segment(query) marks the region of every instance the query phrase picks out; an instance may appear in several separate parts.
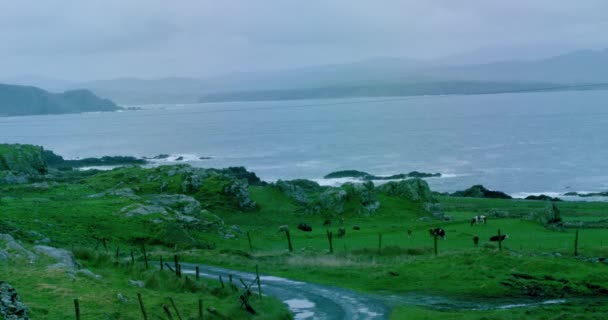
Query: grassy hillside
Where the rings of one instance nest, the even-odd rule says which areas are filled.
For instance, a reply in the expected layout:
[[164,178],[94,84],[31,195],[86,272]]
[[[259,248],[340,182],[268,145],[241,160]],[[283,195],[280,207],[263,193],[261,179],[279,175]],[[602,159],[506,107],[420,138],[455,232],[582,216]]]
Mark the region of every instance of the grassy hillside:
[[[13,235],[28,251],[41,244],[71,250],[82,267],[103,278],[77,273],[74,277],[64,271],[49,271],[47,258],[41,257],[33,263],[15,256],[0,265],[0,279],[7,279],[15,286],[35,318],[62,319],[72,314],[72,299],[78,296],[87,315],[93,317],[105,315],[111,319],[138,319],[136,293],[141,292],[150,311],[160,315],[169,295],[193,315],[199,297],[223,314],[239,318],[250,316],[237,305],[237,296],[219,289],[218,282],[178,280],[169,273],[144,269],[142,250],[144,244],[152,262],[178,254],[182,260],[245,270],[258,264],[263,273],[354,289],[359,291],[395,296],[393,319],[404,319],[413,314],[420,319],[437,317],[476,319],[553,319],[550,315],[559,314],[561,318],[600,319],[608,315],[608,309],[594,300],[608,295],[608,240],[602,224],[590,223],[605,220],[608,203],[562,202],[556,204],[565,222],[581,222],[558,227],[547,225],[543,217],[551,206],[547,201],[451,197],[425,198],[423,182],[379,187],[347,185],[343,188],[319,187],[303,181],[266,185],[249,176],[255,185],[248,184],[241,171],[196,169],[181,165],[152,168],[127,167],[104,172],[90,171],[51,171],[35,182],[17,184],[0,182],[0,233]],[[409,294],[432,295],[458,300],[490,302],[507,299],[584,299],[577,302],[514,310],[473,310],[452,312],[410,305],[398,299]],[[271,298],[253,304],[268,320],[288,317],[283,306]],[[434,242],[427,229],[435,227],[445,228],[446,240],[438,239],[438,254],[434,255]],[[510,236],[499,251],[497,243],[488,240],[499,231]],[[286,234],[277,230],[282,224],[289,227],[294,250],[287,251]],[[489,216],[487,224],[470,226],[471,217],[480,214]],[[302,222],[314,229],[306,233],[295,228]],[[329,252],[327,231],[333,234],[333,253]],[[578,256],[574,256],[574,238],[579,231]],[[143,280],[143,289],[130,284],[128,280]],[[0,239],[0,250],[12,251]],[[413,197],[414,187],[421,189],[417,199]],[[128,299],[126,303],[116,297],[119,293]],[[130,250],[134,252],[135,263],[131,264]],[[480,240],[477,246],[472,240],[476,235]],[[338,236],[342,227],[346,235]]]

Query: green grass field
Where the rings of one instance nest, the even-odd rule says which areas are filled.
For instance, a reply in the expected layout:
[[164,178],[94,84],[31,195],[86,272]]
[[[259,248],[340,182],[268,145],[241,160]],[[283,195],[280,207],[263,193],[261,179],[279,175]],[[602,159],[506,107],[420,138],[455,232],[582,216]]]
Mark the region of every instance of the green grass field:
[[[203,263],[248,271],[258,264],[262,273],[348,288],[363,292],[401,294],[412,292],[477,300],[520,297],[539,299],[562,297],[595,297],[601,295],[599,288],[608,288],[608,264],[588,262],[591,257],[608,257],[608,231],[600,228],[553,230],[525,217],[545,208],[547,203],[539,201],[439,197],[439,201],[445,213],[455,218],[448,222],[433,219],[418,203],[382,194],[377,195],[382,205],[377,212],[367,216],[357,215],[348,209],[338,217],[334,217],[332,227],[323,227],[324,216],[301,213],[296,203],[272,186],[249,186],[250,197],[258,203],[256,211],[242,212],[223,199],[219,182],[196,195],[208,212],[222,218],[226,230],[235,224],[242,233],[234,231],[234,239],[212,229],[181,229],[170,223],[154,223],[160,214],[125,217],[120,210],[138,201],[126,197],[113,195],[89,197],[120,184],[127,185],[143,198],[158,192],[155,185],[146,181],[145,176],[156,169],[118,169],[103,173],[72,173],[67,177],[59,177],[46,189],[27,185],[0,185],[0,233],[10,233],[31,248],[37,238],[27,231],[34,230],[51,239],[54,246],[70,249],[85,248],[105,258],[90,258],[91,254],[78,257],[83,266],[103,276],[102,280],[83,277],[71,278],[60,272],[48,272],[43,262],[27,265],[0,264],[0,279],[8,279],[29,306],[34,319],[65,319],[73,314],[73,298],[79,297],[85,318],[138,319],[139,315],[136,293],[141,292],[151,313],[160,316],[169,296],[180,302],[180,307],[194,315],[199,297],[231,318],[249,317],[239,307],[233,294],[217,292],[217,282],[200,281],[194,288],[158,272],[142,270],[141,256],[137,256],[136,267],[125,266],[106,254],[98,238],[106,238],[111,253],[119,246],[121,253],[120,261],[129,260],[128,250],[139,252],[142,243],[146,243],[151,257],[180,255],[184,261]],[[440,316],[445,319],[599,319],[608,316],[608,309],[590,302],[509,310],[468,311],[443,311],[404,305],[396,305],[391,319],[430,319]],[[595,221],[608,217],[608,203],[560,202],[558,206],[565,221]],[[286,309],[276,300],[266,299],[256,306],[264,311],[262,319],[288,318]],[[490,218],[486,225],[469,226],[471,216],[494,211],[509,212],[509,218]],[[438,240],[438,256],[433,253],[433,239],[427,231],[433,227],[443,227],[447,233],[446,240]],[[294,252],[288,252],[285,234],[276,231],[281,224],[290,226]],[[500,252],[497,245],[487,240],[499,231],[509,235]],[[127,281],[136,278],[151,282],[144,290],[130,285]],[[178,192],[181,181],[168,179],[169,193]],[[301,221],[314,227],[312,232],[301,232],[295,228]],[[579,231],[579,257],[573,256],[575,230]],[[326,231],[332,231],[334,253],[330,254]],[[345,237],[336,237],[339,227],[347,229]],[[127,304],[116,299],[118,292],[128,298]],[[213,244],[210,249],[188,243]],[[472,236],[480,237],[480,245],[474,246]],[[246,232],[251,236],[253,251],[249,247]],[[513,275],[523,274],[532,278],[519,278]]]

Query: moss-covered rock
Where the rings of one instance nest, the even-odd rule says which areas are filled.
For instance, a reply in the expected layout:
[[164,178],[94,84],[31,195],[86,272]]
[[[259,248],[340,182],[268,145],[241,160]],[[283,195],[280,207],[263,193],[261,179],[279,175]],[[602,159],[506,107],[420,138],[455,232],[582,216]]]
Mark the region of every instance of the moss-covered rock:
[[457,191],[451,194],[451,196],[458,197],[486,198],[508,199],[512,199],[512,197],[505,193],[500,191],[496,191],[490,190],[486,188],[482,185],[475,185],[463,191]]
[[48,170],[46,161],[43,155],[43,148],[38,146],[18,144],[0,144],[0,171],[9,171],[15,174],[38,175],[46,174]]
[[424,203],[435,203],[436,201],[431,190],[427,182],[421,179],[415,178],[417,179],[411,179],[387,183],[379,187],[380,191],[388,195],[400,197],[410,201]]

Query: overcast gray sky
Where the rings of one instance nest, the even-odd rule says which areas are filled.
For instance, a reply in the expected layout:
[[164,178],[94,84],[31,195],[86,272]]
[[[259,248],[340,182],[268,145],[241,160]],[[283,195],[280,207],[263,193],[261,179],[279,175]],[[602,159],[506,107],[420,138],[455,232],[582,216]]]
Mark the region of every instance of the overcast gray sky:
[[557,52],[574,49],[598,49],[608,47],[608,0],[511,0],[507,1],[463,0],[425,1],[291,0],[166,0],[78,0],[2,0],[0,4],[0,69],[4,77],[33,74],[76,80],[97,79],[130,76],[149,78],[172,76],[188,76],[203,77],[237,71],[249,71],[355,61],[375,57],[403,57],[417,59],[428,59],[471,51],[480,48],[502,48],[507,51],[519,48],[524,52],[534,49]]

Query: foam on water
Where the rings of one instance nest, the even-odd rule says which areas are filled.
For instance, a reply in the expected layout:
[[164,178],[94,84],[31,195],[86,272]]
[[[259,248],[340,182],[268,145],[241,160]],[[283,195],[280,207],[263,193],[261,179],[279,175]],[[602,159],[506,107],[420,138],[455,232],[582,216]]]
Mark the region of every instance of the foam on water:
[[[177,163],[188,162],[201,161],[200,156],[199,156],[195,154],[176,154],[174,155],[170,155],[166,158],[162,159],[146,159],[149,161],[153,163]],[[181,157],[181,160],[177,160],[180,159]]]

